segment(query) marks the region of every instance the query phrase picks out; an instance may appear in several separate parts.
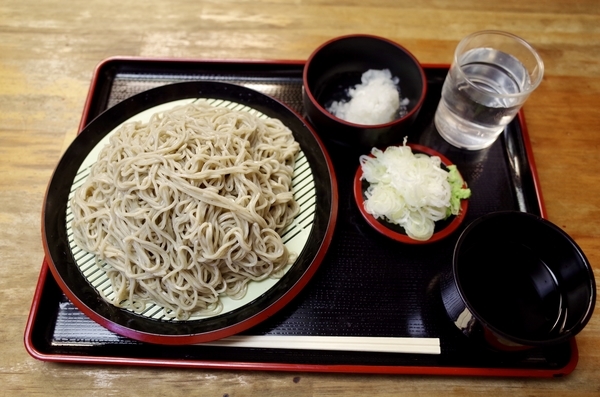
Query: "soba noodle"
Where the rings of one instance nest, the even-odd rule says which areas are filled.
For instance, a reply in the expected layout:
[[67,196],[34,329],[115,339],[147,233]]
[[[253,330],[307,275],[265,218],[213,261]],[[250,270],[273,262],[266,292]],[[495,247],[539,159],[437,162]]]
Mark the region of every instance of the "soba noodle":
[[195,314],[219,311],[221,306],[218,295],[225,294],[233,298],[243,298],[249,281],[278,276],[293,259],[279,235],[299,211],[291,187],[295,159],[299,146],[289,129],[276,119],[261,119],[249,113],[195,103],[153,115],[148,123],[127,123],[114,133],[99,155],[88,178],[75,192],[71,202],[73,216],[72,227],[76,244],[96,256],[98,263],[107,273],[115,295],[107,299],[114,305],[140,311],[150,302],[164,306],[167,316],[185,320]]

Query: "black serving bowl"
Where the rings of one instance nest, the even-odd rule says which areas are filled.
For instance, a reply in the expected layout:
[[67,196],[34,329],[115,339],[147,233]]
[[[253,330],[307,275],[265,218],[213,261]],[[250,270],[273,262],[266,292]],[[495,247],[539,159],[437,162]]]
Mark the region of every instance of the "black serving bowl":
[[447,312],[454,323],[465,335],[481,341],[498,350],[520,350],[538,346],[552,345],[564,342],[581,331],[589,321],[595,306],[596,294],[595,281],[591,266],[579,246],[560,228],[547,220],[532,214],[514,211],[505,211],[488,214],[475,220],[462,233],[455,247],[452,269],[443,276],[441,284],[442,299]]
[[[323,138],[342,144],[362,148],[368,148],[399,143],[409,132],[412,124],[416,118],[425,98],[427,85],[424,70],[416,58],[402,46],[387,39],[370,35],[349,35],[332,39],[318,47],[310,56],[303,70],[303,102],[307,117]],[[388,123],[373,125],[357,124],[340,119],[326,110],[330,102],[347,99],[347,89],[355,86],[360,83],[362,74],[371,69],[380,70],[389,69],[392,75],[399,78],[400,97],[409,99],[405,114]]]

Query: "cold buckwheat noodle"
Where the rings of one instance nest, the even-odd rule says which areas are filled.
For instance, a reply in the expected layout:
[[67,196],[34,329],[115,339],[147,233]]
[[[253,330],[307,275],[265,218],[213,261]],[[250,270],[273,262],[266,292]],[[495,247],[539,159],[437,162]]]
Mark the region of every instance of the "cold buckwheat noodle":
[[249,281],[281,276],[282,270],[295,259],[283,244],[280,234],[296,215],[299,207],[293,197],[292,184],[295,157],[300,149],[290,130],[277,119],[261,119],[247,112],[231,110],[197,102],[153,115],[148,123],[126,123],[110,137],[109,143],[102,149],[86,180],[75,192],[70,203],[73,214],[72,227],[76,244],[96,256],[98,263],[107,273],[115,295],[106,299],[114,305],[140,311],[150,302],[164,306],[166,316],[184,320],[198,313],[218,312],[221,307],[219,295],[225,294],[233,298],[243,298]]

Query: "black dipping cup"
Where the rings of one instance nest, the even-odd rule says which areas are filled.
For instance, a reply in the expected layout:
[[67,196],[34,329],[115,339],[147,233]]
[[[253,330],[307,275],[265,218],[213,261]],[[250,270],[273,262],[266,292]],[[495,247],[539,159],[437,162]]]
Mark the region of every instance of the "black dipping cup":
[[487,345],[499,350],[520,350],[532,347],[556,344],[563,342],[579,333],[590,320],[595,304],[596,294],[595,281],[591,266],[577,244],[561,229],[547,220],[528,213],[508,211],[488,214],[472,222],[460,236],[455,248],[451,272],[444,275],[441,284],[442,299],[449,317],[464,334],[475,339],[484,340]]

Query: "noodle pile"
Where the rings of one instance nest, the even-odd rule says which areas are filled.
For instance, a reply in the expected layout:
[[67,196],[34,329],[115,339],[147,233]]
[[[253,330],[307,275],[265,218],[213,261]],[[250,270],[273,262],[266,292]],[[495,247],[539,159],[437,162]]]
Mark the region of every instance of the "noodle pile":
[[225,294],[236,299],[245,296],[248,281],[278,276],[293,259],[283,243],[279,233],[292,222],[299,209],[292,192],[293,161],[300,148],[289,129],[276,119],[262,119],[247,113],[196,103],[153,115],[148,123],[127,123],[112,135],[108,144],[102,150],[87,179],[75,192],[70,204],[74,216],[72,227],[76,244],[96,256],[98,263],[107,273],[115,295],[106,299],[114,305],[140,311],[150,302],[164,307],[167,316],[185,320],[196,314],[219,312],[221,308],[219,294]]

